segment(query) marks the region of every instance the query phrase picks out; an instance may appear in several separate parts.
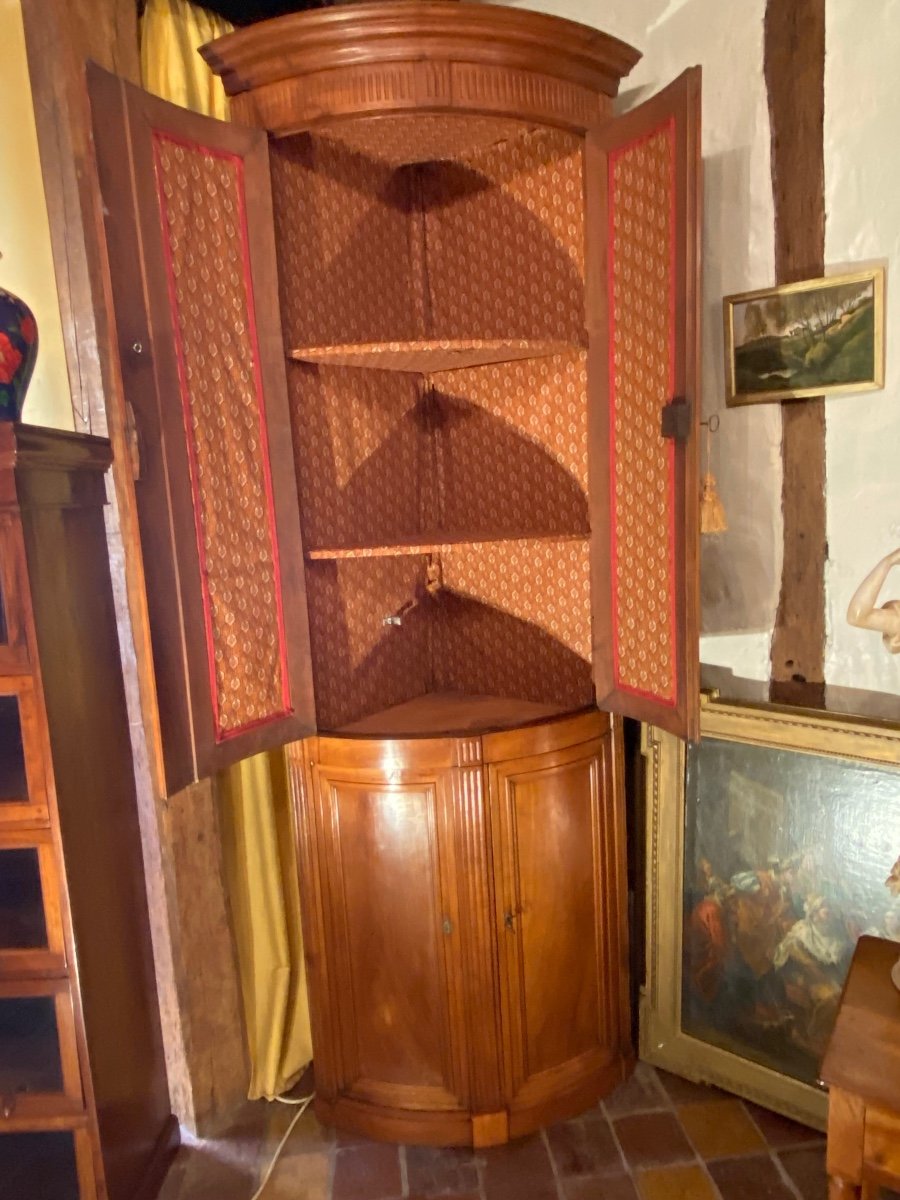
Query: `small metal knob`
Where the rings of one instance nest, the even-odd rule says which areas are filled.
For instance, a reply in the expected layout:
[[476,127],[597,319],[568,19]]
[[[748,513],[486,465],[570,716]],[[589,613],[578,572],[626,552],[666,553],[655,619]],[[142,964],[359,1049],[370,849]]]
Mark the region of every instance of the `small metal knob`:
[[141,341],[135,341],[132,345],[132,349],[135,354],[141,354],[143,351],[143,346]]

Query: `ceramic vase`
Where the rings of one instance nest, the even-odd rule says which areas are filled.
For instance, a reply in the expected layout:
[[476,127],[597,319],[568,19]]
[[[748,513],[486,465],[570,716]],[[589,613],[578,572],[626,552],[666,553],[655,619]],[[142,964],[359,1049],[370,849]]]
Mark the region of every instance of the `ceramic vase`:
[[38,349],[38,335],[36,321],[31,311],[23,301],[14,295],[0,288],[0,420],[15,421],[20,420],[26,392],[33,372]]

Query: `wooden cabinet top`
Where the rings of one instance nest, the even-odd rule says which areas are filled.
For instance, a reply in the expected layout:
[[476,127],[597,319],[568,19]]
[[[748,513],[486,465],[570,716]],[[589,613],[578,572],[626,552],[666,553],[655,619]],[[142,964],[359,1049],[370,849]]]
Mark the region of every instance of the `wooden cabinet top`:
[[621,80],[639,60],[639,52],[617,39],[582,24],[541,13],[456,0],[390,0],[386,3],[366,2],[290,14],[230,34],[200,49],[231,97],[242,97],[235,115],[279,135],[320,127],[330,120],[416,112],[489,114],[584,130],[601,119]]
[[68,507],[81,504],[103,504],[105,500],[103,477],[112,460],[110,444],[106,439],[72,432],[15,423],[0,423],[0,507],[34,504]]

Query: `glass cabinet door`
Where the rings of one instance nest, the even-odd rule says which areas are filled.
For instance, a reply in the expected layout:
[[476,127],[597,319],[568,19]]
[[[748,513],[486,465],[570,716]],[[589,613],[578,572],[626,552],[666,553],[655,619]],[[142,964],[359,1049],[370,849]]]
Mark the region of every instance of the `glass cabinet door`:
[[64,1130],[7,1133],[0,1136],[0,1200],[21,1200],[25,1197],[38,1197],[42,1200],[76,1200],[93,1194],[93,1176],[88,1138],[83,1130]]
[[65,953],[59,899],[60,889],[56,856],[49,830],[13,831],[0,835],[0,979],[26,976],[58,974],[65,970]]
[[83,1111],[83,1106],[73,1010],[68,980],[0,981],[0,1135],[38,1120],[74,1115]]
[[47,823],[48,815],[45,777],[41,763],[47,758],[42,743],[45,736],[32,681],[25,676],[18,678],[0,678],[0,826]]

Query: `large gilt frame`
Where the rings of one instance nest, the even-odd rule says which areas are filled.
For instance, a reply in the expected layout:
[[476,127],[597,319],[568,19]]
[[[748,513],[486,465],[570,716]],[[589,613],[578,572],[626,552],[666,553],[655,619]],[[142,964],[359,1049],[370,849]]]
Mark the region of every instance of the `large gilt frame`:
[[[711,1083],[800,1121],[824,1129],[827,1115],[827,1093],[684,1033],[681,1027],[682,961],[682,909],[684,863],[685,743],[653,726],[642,727],[642,749],[646,762],[646,972],[640,1000],[640,1057],[650,1063],[699,1082]],[[876,765],[900,765],[900,730],[878,722],[796,709],[729,704],[704,695],[701,705],[701,735],[757,746],[798,751]]]

